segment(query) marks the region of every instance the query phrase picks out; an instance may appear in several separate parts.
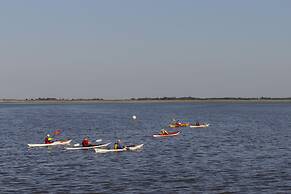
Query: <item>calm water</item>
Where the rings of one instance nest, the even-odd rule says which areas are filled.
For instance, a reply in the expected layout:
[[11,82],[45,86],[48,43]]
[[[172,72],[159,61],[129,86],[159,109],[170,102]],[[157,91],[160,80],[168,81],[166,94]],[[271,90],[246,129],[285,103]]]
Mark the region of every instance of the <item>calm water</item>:
[[[107,104],[85,105],[0,105],[0,193],[102,193],[252,193],[291,193],[291,104],[193,104],[185,103],[169,104]],[[97,154],[92,151],[66,151],[62,147],[52,148],[41,148],[27,149],[27,143],[41,143],[45,135],[53,129],[63,129],[60,138],[72,138],[74,143],[79,143],[86,134],[92,139],[103,139],[103,142],[114,142],[118,137],[126,143],[144,143],[144,149],[139,152],[130,152]],[[167,124],[173,118],[185,121],[204,121],[212,124],[209,128],[201,129],[181,128],[181,135],[173,138],[156,139],[151,136]],[[138,120],[132,121],[131,116],[136,115]]]

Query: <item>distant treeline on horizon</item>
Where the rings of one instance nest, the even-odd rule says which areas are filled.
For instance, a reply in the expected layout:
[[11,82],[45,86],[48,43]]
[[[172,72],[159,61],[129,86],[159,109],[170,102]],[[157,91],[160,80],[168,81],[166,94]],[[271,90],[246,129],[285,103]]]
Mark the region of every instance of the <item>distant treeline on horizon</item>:
[[129,100],[291,100],[291,97],[283,98],[279,98],[265,97],[255,98],[237,97],[223,97],[211,98],[207,98],[189,97],[161,97],[156,98],[132,98]]
[[[121,99],[116,99],[118,102],[118,100],[141,101],[154,101],[173,100],[291,100],[291,97],[278,98],[266,97],[253,98],[253,97],[248,98],[246,97],[225,97],[209,98],[189,97],[145,97],[141,98],[137,98]],[[109,99],[97,98],[70,98],[72,99],[64,98],[27,98],[22,100],[29,101],[105,101]],[[6,101],[14,100],[16,99],[3,99],[1,100]]]

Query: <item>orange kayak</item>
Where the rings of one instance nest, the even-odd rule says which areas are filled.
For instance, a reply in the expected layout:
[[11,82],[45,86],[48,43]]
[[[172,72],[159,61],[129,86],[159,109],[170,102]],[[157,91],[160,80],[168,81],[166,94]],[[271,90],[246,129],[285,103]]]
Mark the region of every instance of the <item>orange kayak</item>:
[[169,127],[174,128],[182,127],[186,127],[190,126],[190,123],[172,123],[174,124],[170,124]]

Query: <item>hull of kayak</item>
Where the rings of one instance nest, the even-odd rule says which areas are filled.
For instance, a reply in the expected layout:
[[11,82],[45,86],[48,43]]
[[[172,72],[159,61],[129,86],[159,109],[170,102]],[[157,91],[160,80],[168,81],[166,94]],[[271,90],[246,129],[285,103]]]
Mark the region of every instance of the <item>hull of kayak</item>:
[[125,147],[129,150],[132,151],[134,151],[142,148],[144,144],[141,144],[137,145]]
[[56,141],[50,144],[28,144],[28,147],[47,147],[59,145],[69,145],[72,140],[66,140],[64,141]]
[[180,131],[176,131],[178,132],[169,132],[169,134],[154,134],[153,137],[167,137],[176,136],[180,134]]
[[103,153],[114,152],[118,152],[127,151],[127,149],[126,148],[120,149],[104,149],[94,148],[95,152],[98,153]]
[[116,152],[131,151],[135,151],[140,149],[142,148],[144,144],[138,144],[140,145],[135,145],[123,148],[124,149],[104,149],[94,148],[94,149],[96,153],[101,153]]
[[85,150],[97,148],[102,148],[106,147],[112,143],[110,142],[111,143],[102,144],[94,146],[86,147],[67,147],[64,149],[69,150]]
[[191,125],[190,128],[206,128],[210,125],[208,124],[203,124],[199,125]]

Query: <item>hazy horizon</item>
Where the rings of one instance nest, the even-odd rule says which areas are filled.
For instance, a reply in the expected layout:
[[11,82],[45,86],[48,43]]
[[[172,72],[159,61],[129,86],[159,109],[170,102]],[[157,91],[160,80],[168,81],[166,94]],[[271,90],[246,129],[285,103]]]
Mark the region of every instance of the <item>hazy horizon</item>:
[[118,100],[116,101],[122,100],[120,101],[126,100],[124,101],[131,100],[142,100],[140,101],[147,100],[189,100],[221,100],[264,100],[283,100],[285,99],[289,101],[291,97],[270,97],[266,96],[256,97],[233,97],[229,96],[221,97],[205,97],[185,96],[163,96],[165,97],[159,96],[161,97],[139,97],[119,98],[100,98],[96,97],[86,98],[66,98],[58,97],[60,98],[50,97],[44,97],[24,98],[4,98],[0,99],[2,101],[30,101],[52,101],[56,100],[61,101],[66,101],[77,100],[75,101],[82,100],[97,100],[97,101],[101,100],[109,101],[113,100],[114,101]]
[[290,23],[291,13],[291,2],[286,0],[273,1],[269,0],[243,1],[220,0],[192,1],[162,0],[136,1],[132,0],[118,1],[69,0],[59,1],[55,0],[46,1],[26,0],[28,1],[0,1],[0,21],[1,25],[0,38],[0,89],[0,99],[8,98],[19,99],[44,97],[65,98],[93,98],[116,99],[148,97],[178,97],[187,96],[207,98],[218,97],[290,97],[291,93],[289,89],[291,66],[291,27]]

